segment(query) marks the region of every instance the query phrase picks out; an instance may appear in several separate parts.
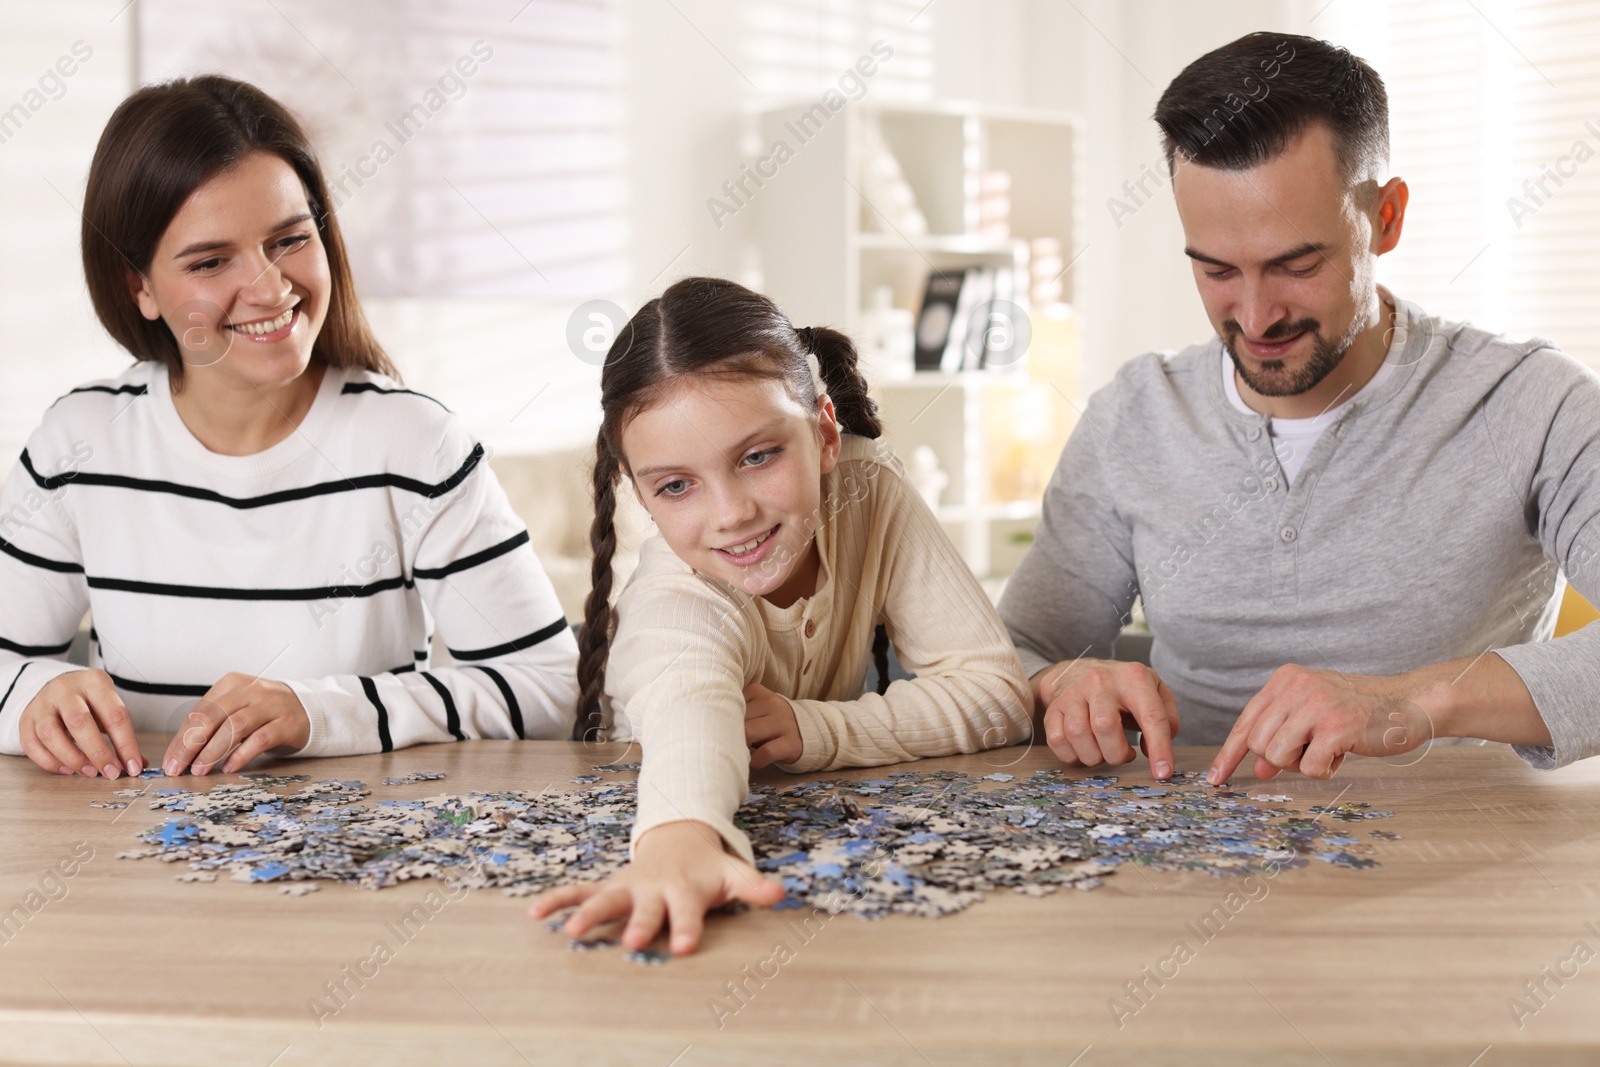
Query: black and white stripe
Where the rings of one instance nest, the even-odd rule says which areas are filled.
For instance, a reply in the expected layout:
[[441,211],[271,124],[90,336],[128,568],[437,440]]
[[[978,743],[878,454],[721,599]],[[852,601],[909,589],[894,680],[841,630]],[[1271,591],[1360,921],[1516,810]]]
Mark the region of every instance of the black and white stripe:
[[[523,525],[510,510],[479,445],[442,404],[377,375],[331,368],[298,431],[260,456],[229,457],[203,451],[176,414],[162,367],[139,363],[117,380],[91,385],[47,413],[0,493],[0,669],[12,673],[0,709],[0,751],[17,751],[16,714],[48,680],[75,668],[63,659],[86,610],[93,613],[89,665],[108,672],[140,729],[163,730],[230,672],[287,683],[314,722],[308,755],[384,751],[425,741],[567,736],[576,697],[576,645]],[[434,625],[456,663],[430,667]],[[107,395],[138,400],[110,419]]]
[[79,470],[51,476],[39,475],[27,448],[21,453],[20,463],[37,487],[46,491],[54,491],[70,485],[125,489],[140,492],[167,494],[215,503],[242,510],[258,508],[336,494],[371,489],[398,489],[431,499],[445,495],[460,486],[485,457],[482,444],[475,444],[458,469],[443,481],[431,483],[392,473],[360,475],[245,497],[230,496],[208,488],[164,480]]

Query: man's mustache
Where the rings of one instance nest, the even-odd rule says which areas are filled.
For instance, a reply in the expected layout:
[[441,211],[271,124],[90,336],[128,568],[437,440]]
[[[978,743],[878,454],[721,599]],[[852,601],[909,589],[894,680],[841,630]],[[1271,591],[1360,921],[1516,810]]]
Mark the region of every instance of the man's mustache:
[[[1303,332],[1309,331],[1320,336],[1320,324],[1318,320],[1307,318],[1294,323],[1276,323],[1269,327],[1260,340],[1267,343],[1287,339]],[[1236,320],[1228,319],[1223,324],[1226,339],[1230,345],[1244,332]]]

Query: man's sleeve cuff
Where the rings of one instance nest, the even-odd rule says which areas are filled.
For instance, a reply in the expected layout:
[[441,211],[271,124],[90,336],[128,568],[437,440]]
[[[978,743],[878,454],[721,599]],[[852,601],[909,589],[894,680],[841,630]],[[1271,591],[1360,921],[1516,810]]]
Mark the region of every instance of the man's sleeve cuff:
[[1552,745],[1513,745],[1516,754],[1538,770],[1554,769],[1600,753],[1600,723],[1596,722],[1590,699],[1568,700],[1575,685],[1590,690],[1587,678],[1574,674],[1570,660],[1578,648],[1562,647],[1565,641],[1522,644],[1493,651],[1521,677],[1551,737]]
[[1031,651],[1018,647],[1017,652],[1022,665],[1024,677],[1030,681],[1040,672],[1052,666],[1054,661],[1049,660]]

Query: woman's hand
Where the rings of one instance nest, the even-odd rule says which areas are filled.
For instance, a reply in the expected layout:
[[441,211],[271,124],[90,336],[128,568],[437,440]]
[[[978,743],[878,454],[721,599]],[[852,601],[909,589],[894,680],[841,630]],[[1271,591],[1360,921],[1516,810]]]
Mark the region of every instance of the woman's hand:
[[215,684],[200,700],[169,744],[162,765],[167,775],[181,774],[186,767],[199,776],[208,773],[226,758],[222,773],[235,773],[270,748],[282,756],[304,747],[309,740],[310,722],[304,707],[288,684],[232,672]]
[[742,691],[746,701],[745,729],[747,744],[751,750],[750,765],[752,769],[760,769],[775,763],[793,763],[800,759],[803,749],[799,725],[792,706],[788,700],[759,684],[751,684]]
[[698,946],[707,911],[737,901],[770,908],[786,896],[780,883],[762,876],[753,866],[724,850],[719,834],[705,823],[687,820],[663,824],[643,834],[635,848],[633,861],[623,870],[601,882],[565,886],[542,893],[529,908],[530,916],[539,920],[565,907],[580,905],[562,928],[571,937],[578,938],[599,924],[626,920],[621,942],[630,949],[643,950],[666,924],[671,929],[670,948],[675,955],[689,954]]
[[[39,767],[53,773],[80,773],[89,778],[101,774],[115,780],[123,771],[136,777],[144,769],[144,761],[136,741],[130,714],[118,695],[109,676],[102,670],[84,669],[61,674],[44,685],[24,709],[20,719],[20,740],[24,753]],[[103,735],[110,735],[110,746]]]

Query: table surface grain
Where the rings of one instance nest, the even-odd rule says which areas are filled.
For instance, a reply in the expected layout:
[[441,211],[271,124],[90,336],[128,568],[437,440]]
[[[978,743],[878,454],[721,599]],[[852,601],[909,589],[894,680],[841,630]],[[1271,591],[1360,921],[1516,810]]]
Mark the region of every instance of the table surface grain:
[[[1341,798],[1395,811],[1376,825],[1403,838],[1375,844],[1381,867],[1358,871],[1316,863],[1266,879],[1207,941],[1196,937],[1197,924],[1240,885],[1200,873],[1122,869],[1097,890],[1032,898],[1001,891],[957,916],[863,921],[842,914],[802,938],[792,910],[713,917],[699,954],[655,967],[632,964],[617,950],[570,952],[564,937],[525,917],[526,901],[483,890],[452,900],[402,942],[394,926],[438,884],[428,880],[375,892],[333,883],[298,899],[247,883],[181,884],[173,879],[187,865],[113,858],[166,816],[139,800],[118,811],[89,807],[129,783],[45,775],[19,757],[0,761],[0,910],[23,904],[61,860],[93,854],[0,945],[0,1063],[297,1065],[370,1063],[623,1064],[682,1067],[719,1063],[1070,1064],[1459,1065],[1600,1063],[1600,762],[1538,773],[1495,746],[1435,749],[1394,761],[1350,761],[1330,783],[1287,776],[1271,784],[1299,809]],[[361,757],[260,764],[321,778],[359,778],[384,797],[420,797],[445,790],[565,788],[599,761],[639,758],[619,745],[477,741]],[[916,769],[1025,773],[1058,765],[1047,751],[1014,749],[920,763]],[[393,955],[320,1026],[310,1003],[383,940]],[[730,1015],[725,985],[772,958],[780,941],[792,956]],[[382,788],[382,777],[417,770],[446,770],[447,781]],[[1202,770],[1214,749],[1179,748],[1179,767]],[[1118,770],[1124,784],[1150,781],[1144,763]],[[816,777],[881,777],[881,768]],[[155,735],[141,738],[147,754],[163,749]],[[1127,982],[1142,983],[1142,1002],[1128,998]]]

